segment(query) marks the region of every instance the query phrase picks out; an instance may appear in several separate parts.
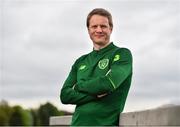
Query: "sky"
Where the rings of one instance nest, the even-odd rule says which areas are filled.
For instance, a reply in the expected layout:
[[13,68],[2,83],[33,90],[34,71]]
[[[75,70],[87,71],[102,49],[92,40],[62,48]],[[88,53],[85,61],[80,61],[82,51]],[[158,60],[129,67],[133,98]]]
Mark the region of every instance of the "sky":
[[74,111],[74,105],[62,105],[59,98],[60,91],[74,61],[79,57],[92,51],[93,46],[88,34],[86,26],[86,18],[89,12],[95,8],[105,8],[112,14],[114,26],[111,40],[114,44],[120,47],[125,47],[130,49],[133,55],[133,77],[131,86],[124,110],[126,112],[149,109],[169,104],[180,104],[180,43],[178,43],[180,40],[180,0],[0,0],[0,100],[7,100],[11,105],[19,104],[25,107],[35,107],[48,101],[53,103],[60,109]]

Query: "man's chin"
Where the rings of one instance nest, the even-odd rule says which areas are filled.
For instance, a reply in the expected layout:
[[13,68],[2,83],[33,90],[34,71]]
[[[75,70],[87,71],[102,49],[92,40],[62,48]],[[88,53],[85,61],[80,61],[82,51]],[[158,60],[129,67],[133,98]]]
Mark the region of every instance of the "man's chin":
[[100,40],[102,41],[94,41],[95,44],[100,45],[105,45],[106,43],[107,42]]
[[103,40],[95,40],[94,43],[97,44],[104,44],[106,42]]

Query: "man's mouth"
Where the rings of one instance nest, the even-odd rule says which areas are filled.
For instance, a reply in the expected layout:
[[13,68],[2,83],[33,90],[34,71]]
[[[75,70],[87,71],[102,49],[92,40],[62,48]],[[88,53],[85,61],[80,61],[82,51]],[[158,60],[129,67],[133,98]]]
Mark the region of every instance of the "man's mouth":
[[95,37],[100,38],[104,37],[104,35],[95,35]]

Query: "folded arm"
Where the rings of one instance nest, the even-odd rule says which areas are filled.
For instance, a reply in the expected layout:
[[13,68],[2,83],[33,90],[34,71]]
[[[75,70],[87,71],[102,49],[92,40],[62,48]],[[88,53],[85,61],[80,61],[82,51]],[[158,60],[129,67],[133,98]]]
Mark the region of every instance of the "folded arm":
[[61,90],[60,97],[62,103],[65,104],[76,104],[78,105],[86,103],[93,100],[98,99],[95,96],[91,95],[90,95],[87,93],[74,90],[74,86],[77,81],[76,80],[76,68],[73,66],[70,73],[63,86]]
[[[94,78],[77,84],[75,88],[77,90],[81,92],[85,92],[90,94],[93,95],[100,96],[98,95],[103,95],[103,94],[112,92],[118,88],[132,72],[132,57],[131,52],[127,49],[121,49],[115,54],[114,59],[112,62],[110,70],[108,71],[106,75]],[[118,56],[117,58],[115,57]]]

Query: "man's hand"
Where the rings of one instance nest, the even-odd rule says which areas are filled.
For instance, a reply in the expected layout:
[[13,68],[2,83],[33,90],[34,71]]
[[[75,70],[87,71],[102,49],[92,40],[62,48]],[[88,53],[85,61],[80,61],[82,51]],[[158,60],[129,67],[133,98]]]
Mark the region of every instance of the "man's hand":
[[107,93],[105,93],[103,94],[97,95],[98,99],[99,98],[103,97],[107,95]]

